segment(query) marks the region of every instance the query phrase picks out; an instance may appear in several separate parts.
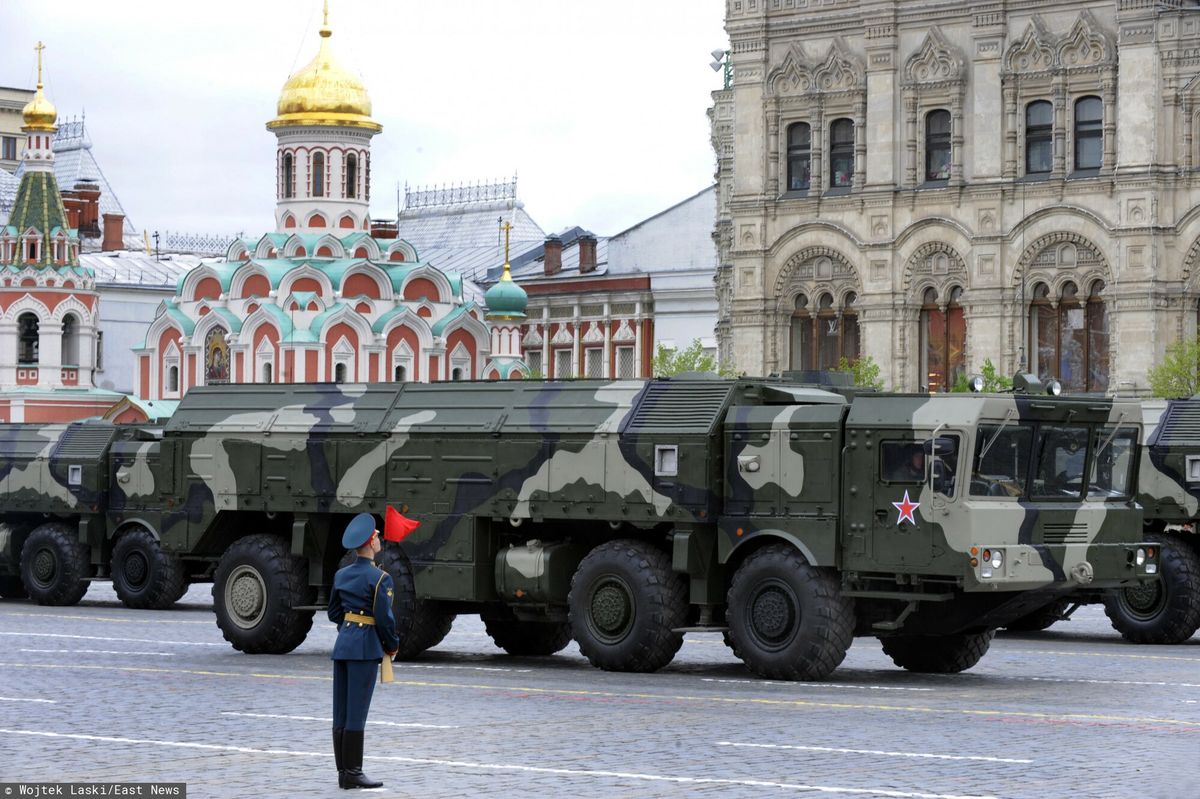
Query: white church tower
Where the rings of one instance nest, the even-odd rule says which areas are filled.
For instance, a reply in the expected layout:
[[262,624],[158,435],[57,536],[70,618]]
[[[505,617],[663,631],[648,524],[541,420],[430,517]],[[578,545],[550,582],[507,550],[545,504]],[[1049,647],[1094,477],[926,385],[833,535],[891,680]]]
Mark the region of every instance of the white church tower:
[[371,139],[383,129],[370,116],[372,107],[364,83],[336,63],[329,44],[331,33],[326,0],[319,50],[313,60],[286,80],[277,103],[277,116],[266,125],[277,136],[277,203],[275,215],[277,232],[287,234],[328,233],[343,237],[349,231],[369,231],[369,188]]

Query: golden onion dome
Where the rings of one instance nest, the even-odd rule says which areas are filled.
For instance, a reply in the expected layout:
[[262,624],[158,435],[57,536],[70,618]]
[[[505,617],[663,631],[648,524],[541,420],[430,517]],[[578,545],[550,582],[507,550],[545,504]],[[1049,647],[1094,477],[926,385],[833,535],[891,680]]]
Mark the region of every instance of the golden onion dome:
[[329,40],[332,34],[327,15],[320,31],[320,48],[315,58],[285,82],[277,104],[277,117],[267,124],[268,129],[293,126],[341,126],[365,128],[377,132],[382,130],[382,126],[370,118],[371,104],[367,91],[362,81],[340,66],[332,56]]
[[38,78],[35,96],[22,110],[24,122],[23,131],[28,132],[40,131],[47,132],[54,132],[56,128],[57,109],[44,95],[42,77],[42,51],[45,47],[40,41],[36,48],[38,55]]

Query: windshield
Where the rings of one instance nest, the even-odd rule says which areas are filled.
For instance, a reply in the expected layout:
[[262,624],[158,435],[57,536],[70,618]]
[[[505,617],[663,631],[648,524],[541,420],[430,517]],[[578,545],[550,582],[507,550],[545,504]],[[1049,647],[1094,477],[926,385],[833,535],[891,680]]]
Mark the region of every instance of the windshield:
[[1097,431],[1094,441],[1094,455],[1088,483],[1088,498],[1107,498],[1128,496],[1131,492],[1132,471],[1137,439],[1137,430],[1132,428],[1105,428]]
[[1024,493],[1027,478],[1033,435],[1032,429],[1026,426],[1009,424],[1004,426],[998,425],[983,425],[977,433],[970,492],[971,496],[1017,497]]
[[1089,435],[1089,429],[1084,426],[1042,426],[1036,450],[1037,461],[1031,495],[1036,499],[1055,499],[1078,498],[1082,496],[1084,473]]

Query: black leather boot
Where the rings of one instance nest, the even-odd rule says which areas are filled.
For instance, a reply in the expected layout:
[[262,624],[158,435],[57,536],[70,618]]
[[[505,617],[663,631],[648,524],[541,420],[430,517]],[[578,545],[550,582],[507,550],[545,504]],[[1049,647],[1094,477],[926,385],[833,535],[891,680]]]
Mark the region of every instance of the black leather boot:
[[338,774],[338,782],[340,788],[344,788],[344,768],[342,751],[344,734],[344,728],[333,728],[332,733],[333,747],[335,758],[335,762]]
[[372,780],[364,775],[362,771],[364,740],[364,731],[357,731],[345,730],[343,734],[342,753],[344,769],[340,783],[340,787],[347,789],[382,787],[383,783]]

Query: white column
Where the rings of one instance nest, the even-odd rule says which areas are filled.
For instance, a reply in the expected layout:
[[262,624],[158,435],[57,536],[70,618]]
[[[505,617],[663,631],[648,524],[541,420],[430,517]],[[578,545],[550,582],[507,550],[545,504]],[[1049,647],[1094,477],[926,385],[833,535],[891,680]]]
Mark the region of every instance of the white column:
[[635,377],[639,378],[643,375],[642,338],[642,304],[640,301],[635,303],[634,327],[635,337]]
[[17,326],[15,322],[0,323],[0,387],[7,387],[16,386],[17,337]]
[[604,348],[602,359],[602,370],[603,376],[607,379],[612,375],[611,364],[611,351],[612,347],[611,336],[611,305],[606,301],[603,306]]
[[54,388],[62,385],[61,376],[61,324],[50,320],[41,320],[39,326],[39,341],[38,388]]

